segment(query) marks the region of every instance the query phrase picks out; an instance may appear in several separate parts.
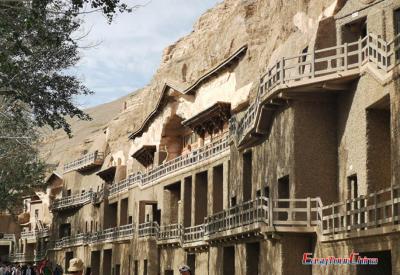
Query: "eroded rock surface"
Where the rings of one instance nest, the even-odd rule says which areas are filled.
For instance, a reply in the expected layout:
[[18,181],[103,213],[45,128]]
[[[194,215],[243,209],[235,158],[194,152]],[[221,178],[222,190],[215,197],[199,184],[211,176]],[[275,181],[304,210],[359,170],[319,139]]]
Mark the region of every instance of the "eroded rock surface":
[[[206,72],[244,45],[248,46],[247,52],[240,64],[234,70],[234,89],[244,91],[241,100],[250,101],[254,96],[257,89],[258,79],[268,66],[284,55],[288,56],[297,54],[310,43],[327,24],[321,24],[325,19],[330,17],[342,6],[344,1],[336,0],[294,0],[290,1],[282,0],[225,0],[201,16],[194,25],[192,32],[164,50],[160,66],[150,83],[145,87],[129,95],[112,102],[86,110],[94,119],[88,122],[71,120],[74,137],[69,140],[62,131],[46,131],[41,149],[44,157],[49,163],[58,165],[77,158],[82,154],[96,148],[96,138],[107,130],[107,140],[114,153],[120,152],[121,157],[128,158],[127,154],[131,145],[128,139],[128,135],[140,126],[143,121],[154,108],[157,102],[165,82],[177,83],[178,87],[188,87]],[[200,110],[191,110],[195,113]]]

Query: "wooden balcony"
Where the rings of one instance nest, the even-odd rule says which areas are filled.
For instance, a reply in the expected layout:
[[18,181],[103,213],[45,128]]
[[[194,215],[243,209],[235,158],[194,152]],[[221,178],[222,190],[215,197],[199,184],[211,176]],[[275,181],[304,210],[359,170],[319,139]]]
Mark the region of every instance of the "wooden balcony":
[[26,253],[15,253],[9,255],[8,260],[13,263],[33,263],[35,260],[35,255],[34,253],[30,254]]
[[257,224],[257,229],[259,229],[259,225],[267,223],[270,211],[267,198],[261,197],[230,208],[210,216],[205,219],[205,234],[209,240],[215,239],[224,236],[231,236],[236,234],[234,233],[247,233],[248,231],[245,226],[253,224]]
[[234,117],[230,119],[230,140],[234,141],[239,148],[244,148],[253,145],[261,137],[266,135],[276,108],[275,100],[279,94],[284,96],[283,91],[287,94],[295,92],[329,91],[359,77],[362,71],[368,70],[379,78],[385,80],[390,79],[392,70],[399,64],[400,42],[400,35],[396,36],[394,40],[387,42],[371,33],[355,42],[318,50],[312,52],[290,57],[284,57],[275,63],[261,78],[256,100],[250,106],[241,119]]
[[189,154],[175,158],[154,168],[143,174],[139,173],[129,175],[127,179],[113,184],[110,188],[109,195],[113,196],[119,193],[124,192],[131,188],[137,184],[142,188],[149,186],[162,178],[178,171],[206,161],[223,153],[229,151],[228,135],[224,135],[224,136],[204,146],[193,151]]
[[15,242],[16,240],[15,234],[4,233],[2,240],[1,238],[0,241]]
[[293,199],[271,199],[264,197],[260,197],[253,200],[245,202],[210,216],[205,219],[205,236],[208,241],[212,242],[216,240],[230,239],[234,236],[240,236],[253,237],[262,234],[268,234],[272,232],[287,232],[304,233],[315,232],[320,220],[320,202],[319,198]]
[[141,182],[142,175],[139,171],[138,173],[128,175],[127,179],[121,181],[112,185],[109,190],[109,196],[113,196],[113,195],[127,191],[131,186],[132,188],[135,184],[139,184],[140,180]]
[[175,158],[158,166],[144,174],[142,174],[141,186],[143,187],[150,184],[163,177],[173,173],[177,171],[200,163],[210,159],[221,154],[229,149],[228,138],[227,134],[221,138],[210,143],[200,148],[193,151],[189,154]]
[[86,245],[90,239],[90,234],[86,233],[80,233],[74,236],[70,236],[64,237],[59,240],[55,242],[55,249],[59,249],[69,247],[84,245]]
[[135,224],[126,224],[128,225],[119,226],[92,233],[82,233],[72,236],[62,238],[55,243],[55,248],[58,249],[82,245],[87,245],[103,243],[116,242],[121,242],[128,241],[132,239],[135,233]]
[[328,241],[334,240],[393,233],[400,231],[400,185],[395,185],[390,187],[370,194],[346,201],[324,206],[322,208],[321,232],[324,237],[323,240]]
[[147,222],[145,223],[139,224],[138,231],[138,236],[139,238],[148,237],[153,237],[157,238],[159,230],[159,226],[157,222]]
[[51,207],[52,211],[60,211],[68,209],[78,208],[90,203],[94,198],[95,194],[92,190],[88,190],[90,191],[80,194],[64,197],[60,199],[55,200],[52,205]]
[[102,152],[95,151],[95,152],[87,154],[80,158],[64,165],[64,173],[68,173],[68,172],[76,170],[79,171],[83,171],[88,169],[92,169],[93,167],[97,167],[102,165],[104,161],[104,153]]
[[[157,222],[148,222],[140,224],[137,231],[137,238],[151,238],[157,240],[158,245],[177,245],[188,249],[205,247],[211,244],[246,238],[264,238],[279,233],[318,234],[321,241],[325,242],[360,237],[389,234],[400,231],[400,184],[370,194],[342,202],[324,206],[319,198],[287,199],[275,199],[260,197],[237,205],[215,214],[206,217],[203,224],[184,228],[180,223],[160,227]],[[136,233],[134,225],[130,224],[90,234],[80,234],[73,237],[67,237],[57,241],[55,247],[59,249],[65,247],[107,242],[115,242],[133,239]]]
[[21,239],[34,240],[36,240],[40,238],[44,238],[49,236],[50,235],[49,228],[45,228],[38,230],[21,232]]
[[133,238],[135,232],[135,228],[134,224],[128,224],[121,226],[112,228],[103,230],[103,231],[92,233],[89,239],[88,238],[88,243],[92,244],[97,243],[117,242],[121,242],[129,240]]
[[183,246],[185,249],[189,249],[197,247],[204,247],[209,245],[204,237],[206,224],[197,225],[189,227],[184,228],[183,242]]
[[181,224],[171,224],[167,225],[161,226],[160,227],[158,234],[158,241],[163,242],[161,241],[174,242],[178,242],[182,239],[183,227]]
[[23,253],[19,252],[11,253],[8,256],[8,261],[15,264],[17,263],[21,264],[34,263],[40,262],[46,258],[47,252],[49,249],[48,242],[44,247],[39,250],[35,249],[33,252],[29,253]]

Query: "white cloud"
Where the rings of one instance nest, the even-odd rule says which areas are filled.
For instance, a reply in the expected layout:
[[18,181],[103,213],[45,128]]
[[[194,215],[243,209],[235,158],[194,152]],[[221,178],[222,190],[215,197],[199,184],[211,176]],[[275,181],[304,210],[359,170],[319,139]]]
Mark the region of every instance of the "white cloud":
[[[130,14],[118,15],[110,26],[104,17],[99,14],[89,14],[84,17],[85,23],[82,33],[91,30],[87,37],[81,40],[81,46],[93,45],[102,42],[93,48],[85,49],[81,52],[82,58],[78,65],[74,70],[87,86],[96,93],[92,96],[78,99],[79,103],[85,107],[89,107],[115,99],[147,84],[156,70],[160,62],[163,49],[174,42],[182,36],[191,32],[194,23],[203,12],[221,1],[217,0],[152,0],[148,5]],[[147,0],[141,0],[142,4]],[[140,1],[131,1],[137,3]]]

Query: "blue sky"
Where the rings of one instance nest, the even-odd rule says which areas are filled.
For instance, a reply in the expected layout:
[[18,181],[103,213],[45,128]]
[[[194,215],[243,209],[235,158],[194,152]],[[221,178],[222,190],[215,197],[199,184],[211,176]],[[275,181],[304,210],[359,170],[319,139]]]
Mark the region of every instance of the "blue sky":
[[[191,32],[193,25],[201,14],[221,1],[217,0],[151,0],[148,5],[129,14],[122,14],[117,16],[111,25],[107,24],[106,19],[100,14],[89,14],[84,17],[84,26],[80,33],[75,35],[78,37],[91,32],[80,41],[80,45],[84,48],[81,51],[81,62],[71,71],[81,79],[86,86],[95,92],[93,96],[80,97],[76,100],[80,107],[85,108],[111,101],[118,98],[146,85],[150,80],[159,65],[163,49],[185,35]],[[125,2],[140,3],[146,3],[146,0],[129,0]]]

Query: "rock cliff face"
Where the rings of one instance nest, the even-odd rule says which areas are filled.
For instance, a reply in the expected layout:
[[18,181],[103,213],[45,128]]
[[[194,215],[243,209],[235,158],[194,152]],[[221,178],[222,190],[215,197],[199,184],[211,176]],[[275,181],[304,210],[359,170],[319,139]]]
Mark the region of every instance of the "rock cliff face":
[[45,133],[41,148],[44,158],[51,164],[59,164],[74,159],[91,148],[95,143],[96,138],[107,130],[108,143],[112,150],[128,152],[130,144],[128,134],[138,128],[149,113],[154,109],[165,82],[176,83],[180,87],[187,87],[196,81],[200,76],[244,45],[248,46],[247,52],[239,66],[235,67],[236,81],[236,87],[252,86],[249,101],[256,94],[258,79],[270,64],[283,55],[288,56],[298,54],[314,40],[318,40],[319,33],[330,31],[325,29],[330,24],[322,24],[343,5],[345,1],[335,0],[225,0],[201,16],[194,25],[192,32],[164,50],[160,66],[150,83],[145,87],[127,96],[110,103],[105,104],[86,110],[93,118],[91,122],[71,121],[75,137],[69,140],[61,131]]

